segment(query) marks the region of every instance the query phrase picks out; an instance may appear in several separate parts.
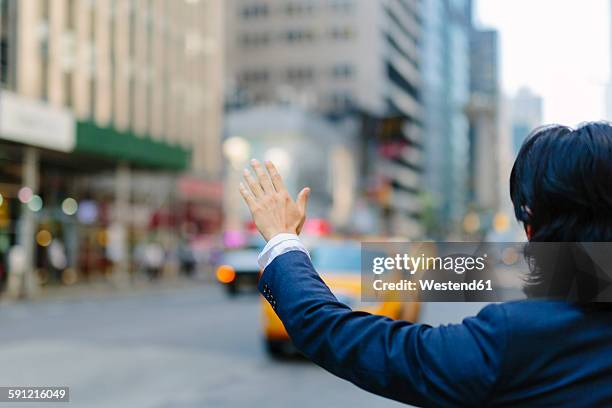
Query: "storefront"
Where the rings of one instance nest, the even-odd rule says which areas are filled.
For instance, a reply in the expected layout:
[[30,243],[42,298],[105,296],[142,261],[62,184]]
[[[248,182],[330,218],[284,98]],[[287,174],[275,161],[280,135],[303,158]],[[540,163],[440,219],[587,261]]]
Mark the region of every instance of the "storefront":
[[[98,126],[90,122],[76,120],[70,113],[2,90],[0,101],[0,284],[15,296],[29,295],[42,284],[67,284],[115,276],[120,273],[128,277],[139,270],[136,249],[141,243],[158,240],[163,236],[162,244],[178,242],[183,224],[155,225],[158,214],[180,214],[183,220],[194,221],[198,232],[209,230],[199,210],[203,206],[194,204],[180,195],[178,179],[190,162],[190,150],[136,134]],[[177,249],[168,247],[169,254]]]
[[[39,194],[40,176],[40,155],[46,153],[65,155],[74,149],[76,141],[74,117],[68,110],[52,108],[43,102],[30,99],[2,90],[0,96],[0,192],[2,196],[0,236],[0,251],[2,255],[2,276],[6,286],[17,295],[34,291],[37,285],[35,273],[39,252],[35,242],[39,221],[35,213],[43,208],[42,198]],[[11,266],[16,273],[8,275]]]

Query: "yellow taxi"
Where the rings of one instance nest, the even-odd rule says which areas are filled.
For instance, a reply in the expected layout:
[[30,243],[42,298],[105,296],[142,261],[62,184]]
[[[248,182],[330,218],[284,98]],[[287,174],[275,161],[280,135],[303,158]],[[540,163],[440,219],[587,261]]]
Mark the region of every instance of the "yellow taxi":
[[[339,301],[346,304],[354,310],[363,311],[397,320],[417,321],[421,305],[417,302],[398,302],[386,301],[378,303],[361,301],[361,248],[358,242],[351,241],[322,242],[309,250],[314,267]],[[261,296],[263,338],[267,351],[272,357],[295,353],[295,349],[281,321],[267,301]]]

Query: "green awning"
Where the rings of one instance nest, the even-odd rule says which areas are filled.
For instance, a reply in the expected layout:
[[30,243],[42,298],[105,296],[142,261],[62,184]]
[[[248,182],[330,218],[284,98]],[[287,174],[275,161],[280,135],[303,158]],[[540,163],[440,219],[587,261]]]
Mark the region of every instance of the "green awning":
[[140,136],[129,131],[125,132],[119,131],[111,127],[100,127],[89,121],[77,121],[75,152],[100,156],[110,160],[124,161],[141,166],[181,170],[188,168],[190,160],[190,151],[182,147],[155,140],[146,135]]

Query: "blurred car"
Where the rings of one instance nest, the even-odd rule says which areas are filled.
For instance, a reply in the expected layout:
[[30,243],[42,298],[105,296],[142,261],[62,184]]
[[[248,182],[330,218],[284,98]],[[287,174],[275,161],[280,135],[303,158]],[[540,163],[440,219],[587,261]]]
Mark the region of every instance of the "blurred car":
[[241,288],[247,287],[252,289],[256,289],[260,271],[257,260],[261,248],[258,246],[250,246],[236,249],[229,249],[224,252],[221,257],[221,263],[216,269],[216,277],[219,282],[224,285],[229,295],[234,295],[238,294]]
[[[349,241],[333,241],[320,243],[309,250],[314,267],[339,301],[346,304],[354,310],[385,316],[396,320],[400,319],[415,322],[418,318],[421,304],[417,302],[398,302],[386,301],[378,303],[361,301],[361,248],[359,242]],[[262,327],[265,346],[268,353],[274,357],[295,353],[295,349],[281,321],[267,301],[261,296],[261,305],[263,314]]]

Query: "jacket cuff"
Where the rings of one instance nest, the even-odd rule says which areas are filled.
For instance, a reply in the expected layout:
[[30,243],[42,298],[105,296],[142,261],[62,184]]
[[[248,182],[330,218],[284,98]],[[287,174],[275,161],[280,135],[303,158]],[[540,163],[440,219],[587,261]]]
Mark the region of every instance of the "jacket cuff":
[[277,257],[287,252],[297,250],[303,252],[309,256],[309,254],[305,247],[296,234],[285,233],[281,233],[270,239],[259,255],[258,259],[258,263],[261,270],[265,270],[270,263]]

